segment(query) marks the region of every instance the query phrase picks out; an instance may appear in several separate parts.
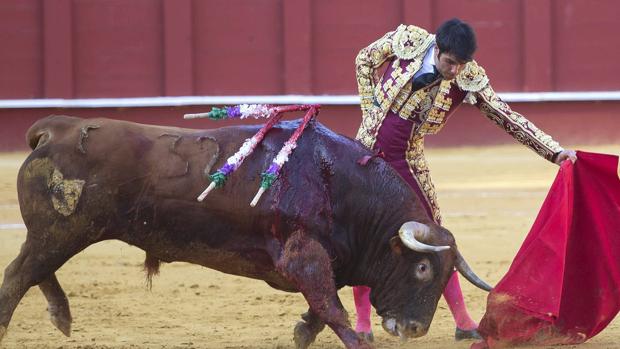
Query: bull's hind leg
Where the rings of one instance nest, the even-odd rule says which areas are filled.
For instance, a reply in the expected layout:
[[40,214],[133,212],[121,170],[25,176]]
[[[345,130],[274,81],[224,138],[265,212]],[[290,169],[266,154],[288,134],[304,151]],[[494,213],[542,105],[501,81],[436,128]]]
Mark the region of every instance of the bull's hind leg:
[[43,292],[47,299],[52,322],[67,336],[70,332],[71,317],[67,300],[53,273],[70,258],[83,248],[73,245],[60,243],[47,234],[43,234],[46,238],[40,238],[29,231],[27,240],[22,246],[20,253],[5,270],[3,283],[0,289],[0,340],[7,327],[18,304],[30,287],[40,284]]
[[298,322],[294,329],[294,341],[297,349],[304,349],[308,348],[311,343],[313,343],[318,333],[322,331],[325,327],[325,323],[310,309],[305,313],[301,315],[303,321]]
[[58,328],[65,336],[70,337],[72,318],[70,311],[69,302],[56,277],[53,273],[50,276],[39,284],[39,288],[43,293],[48,303],[48,311],[50,315],[50,320],[54,326]]
[[277,268],[285,277],[295,284],[304,296],[310,307],[310,313],[315,314],[318,319],[328,325],[340,338],[347,348],[371,348],[370,344],[359,337],[351,327],[347,314],[339,299],[336,289],[329,255],[319,242],[307,237],[303,232],[298,231],[287,240],[284,252],[277,262]]
[[22,275],[21,270],[32,261],[32,257],[29,252],[29,249],[26,243],[25,243],[16,259],[5,269],[3,282],[0,288],[0,341],[6,332],[8,324],[17,305],[29,288],[28,282]]

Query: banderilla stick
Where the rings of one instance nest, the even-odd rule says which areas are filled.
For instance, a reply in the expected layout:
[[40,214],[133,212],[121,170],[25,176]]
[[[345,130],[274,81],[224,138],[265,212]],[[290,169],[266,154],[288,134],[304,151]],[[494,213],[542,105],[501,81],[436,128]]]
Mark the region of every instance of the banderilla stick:
[[288,141],[286,141],[283,147],[279,152],[268,169],[261,175],[262,179],[260,188],[250,204],[251,207],[255,207],[264,192],[271,187],[273,183],[277,178],[282,167],[297,146],[297,141],[303,132],[310,120],[318,114],[319,106],[312,105],[305,115],[301,124],[297,128]]
[[269,113],[273,115],[268,121],[251,139],[246,140],[237,153],[227,159],[227,163],[215,173],[211,175],[212,181],[208,187],[198,196],[197,201],[202,202],[207,195],[214,189],[223,185],[229,175],[237,169],[243,162],[245,158],[251,154],[262,140],[266,134],[281,118],[285,112],[307,110],[316,106],[310,105],[293,105],[291,106],[286,106],[272,107]]

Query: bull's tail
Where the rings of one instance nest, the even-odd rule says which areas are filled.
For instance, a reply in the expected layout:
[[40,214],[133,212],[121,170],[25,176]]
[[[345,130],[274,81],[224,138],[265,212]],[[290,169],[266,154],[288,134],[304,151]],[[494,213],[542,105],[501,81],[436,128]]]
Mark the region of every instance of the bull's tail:
[[161,261],[147,252],[144,263],[144,270],[146,273],[146,284],[148,289],[152,289],[152,280],[153,276],[158,275],[161,263]]
[[32,150],[35,150],[39,146],[45,144],[50,138],[50,133],[48,129],[41,129],[34,126],[38,125],[35,123],[28,131],[26,134],[26,141]]
[[26,141],[30,148],[34,150],[46,144],[52,139],[55,132],[65,128],[73,127],[77,123],[79,123],[82,119],[73,117],[56,115],[51,115],[37,121],[30,127],[26,133]]

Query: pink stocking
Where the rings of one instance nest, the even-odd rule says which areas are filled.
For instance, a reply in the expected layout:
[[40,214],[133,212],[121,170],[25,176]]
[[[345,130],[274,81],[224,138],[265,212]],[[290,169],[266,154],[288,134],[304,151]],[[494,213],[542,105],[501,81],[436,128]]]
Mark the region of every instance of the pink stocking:
[[369,333],[372,331],[371,328],[370,316],[371,312],[371,304],[369,298],[370,293],[371,289],[365,286],[354,286],[353,289],[354,300],[356,309],[357,317],[357,321],[355,331],[358,332]]
[[443,293],[443,295],[447,303],[455,321],[457,328],[464,330],[471,330],[476,329],[478,325],[476,323],[470,316],[467,311],[464,301],[459,281],[457,272],[453,272],[449,280]]

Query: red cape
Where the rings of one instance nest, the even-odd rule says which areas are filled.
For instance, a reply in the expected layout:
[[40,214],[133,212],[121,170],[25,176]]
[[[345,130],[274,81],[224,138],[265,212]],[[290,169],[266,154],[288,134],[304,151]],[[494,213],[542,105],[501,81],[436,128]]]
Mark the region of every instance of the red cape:
[[570,160],[563,163],[534,224],[514,260],[508,272],[488,296],[486,312],[480,324],[479,330],[490,348],[523,344],[538,344],[543,345],[580,343],[594,336],[604,329],[620,310],[620,181],[618,177],[618,156],[578,152],[575,165]]

